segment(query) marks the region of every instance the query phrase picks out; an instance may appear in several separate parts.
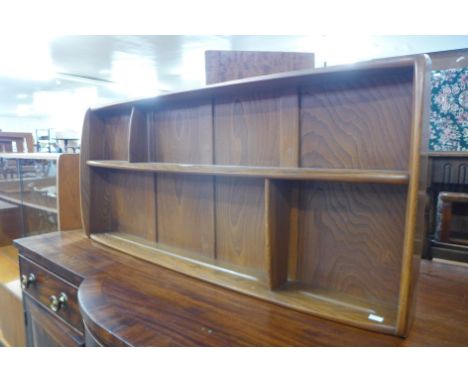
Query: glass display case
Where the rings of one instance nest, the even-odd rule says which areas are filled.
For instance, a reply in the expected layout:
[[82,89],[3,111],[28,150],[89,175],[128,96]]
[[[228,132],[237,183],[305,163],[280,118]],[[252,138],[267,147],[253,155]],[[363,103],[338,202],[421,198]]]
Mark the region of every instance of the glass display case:
[[[14,238],[33,235],[55,231],[61,229],[70,229],[79,228],[80,223],[78,187],[78,155],[74,154],[0,154],[0,236],[2,240],[1,245],[9,245]],[[60,179],[59,173],[60,169],[68,174]],[[59,198],[61,185],[62,192]],[[66,215],[62,220],[61,215]],[[7,219],[2,217],[9,215]]]

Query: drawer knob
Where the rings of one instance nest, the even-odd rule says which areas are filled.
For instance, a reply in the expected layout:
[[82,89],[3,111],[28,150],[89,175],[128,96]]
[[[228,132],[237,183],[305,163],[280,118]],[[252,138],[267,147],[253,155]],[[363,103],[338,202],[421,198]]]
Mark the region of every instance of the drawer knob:
[[23,289],[27,289],[30,285],[35,284],[36,280],[36,276],[32,273],[30,273],[29,276],[28,276],[24,274],[21,277],[21,284]]
[[60,294],[58,298],[54,295],[53,294],[50,298],[50,305],[49,305],[52,311],[57,312],[62,309],[64,309],[67,307],[68,299],[67,295],[64,292],[60,293]]

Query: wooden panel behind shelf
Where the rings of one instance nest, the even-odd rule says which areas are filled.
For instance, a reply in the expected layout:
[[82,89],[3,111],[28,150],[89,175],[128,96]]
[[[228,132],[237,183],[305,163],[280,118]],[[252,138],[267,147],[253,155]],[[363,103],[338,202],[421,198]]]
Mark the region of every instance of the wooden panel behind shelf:
[[111,210],[111,226],[110,230],[137,236],[149,240],[156,241],[156,235],[155,198],[154,194],[155,190],[153,174],[141,173],[121,172],[115,171],[108,174],[107,181],[107,187],[109,194]]
[[332,183],[315,183],[309,182],[302,185],[299,206],[299,235],[298,280],[315,288],[341,293],[367,301],[370,306],[374,303],[389,304],[395,308],[398,300],[405,219],[406,188],[401,186],[377,185],[363,185]]
[[264,181],[260,179],[226,178],[216,178],[215,182],[216,240],[216,258],[220,264],[231,264],[239,268],[244,268],[245,272],[254,275],[265,276],[265,267],[267,260],[265,256],[265,217],[264,194]]
[[170,247],[182,249],[195,254],[199,254],[213,258],[215,237],[214,230],[214,203],[213,178],[208,176],[188,176],[173,174],[158,174],[156,178],[157,182],[157,198],[158,242]]
[[408,170],[411,129],[412,81],[410,70],[406,73],[397,75],[388,74],[378,77],[370,75],[317,83],[312,87],[303,87],[301,102],[301,166],[306,167],[363,169]]
[[263,166],[296,166],[298,154],[298,102],[297,93],[292,89],[278,94],[268,93],[249,95],[219,97],[215,101],[214,117],[215,133],[215,164]]
[[186,163],[209,164],[213,163],[212,114],[212,104],[204,101],[195,101],[190,103],[176,104],[168,108],[159,109],[149,114],[148,121],[150,161],[163,162]]
[[128,146],[129,138],[129,132],[130,114],[114,115],[107,116],[103,119],[104,125],[104,129],[103,136],[99,137],[104,143],[104,154],[106,159],[123,160],[129,160],[129,154]]
[[58,166],[57,179],[57,189],[58,197],[57,201],[58,217],[58,226],[59,230],[67,230],[76,229],[81,227],[81,215],[79,191],[79,155],[64,154],[59,157],[57,165]]

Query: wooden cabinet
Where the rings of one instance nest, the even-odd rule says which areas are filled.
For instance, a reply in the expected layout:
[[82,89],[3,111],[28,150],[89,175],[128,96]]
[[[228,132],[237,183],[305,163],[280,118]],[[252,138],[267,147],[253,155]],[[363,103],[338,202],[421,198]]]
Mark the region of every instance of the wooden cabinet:
[[49,311],[42,305],[28,296],[24,296],[25,319],[27,323],[27,342],[28,346],[41,347],[53,347],[64,346],[69,347],[84,346],[84,340],[83,335],[59,320]]
[[429,65],[425,56],[377,61],[350,66],[287,73],[231,82],[139,101],[124,103],[87,111],[83,130],[81,160],[81,186],[82,212],[85,232],[95,241],[173,270],[262,299],[315,315],[365,328],[398,335],[407,334],[412,303],[412,296],[421,248],[425,185],[425,156],[420,152],[427,142],[427,123],[422,112],[427,96]]
[[84,329],[77,298],[78,286],[74,285],[48,270],[21,256],[20,261],[21,282],[23,290],[24,304],[25,309],[28,346],[84,346]]

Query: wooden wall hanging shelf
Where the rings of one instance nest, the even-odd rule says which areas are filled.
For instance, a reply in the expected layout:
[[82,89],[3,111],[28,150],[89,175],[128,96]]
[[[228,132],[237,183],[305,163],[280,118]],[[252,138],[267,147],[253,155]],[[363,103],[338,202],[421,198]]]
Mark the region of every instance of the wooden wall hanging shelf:
[[198,89],[91,109],[86,114],[82,138],[81,165],[81,193],[84,230],[93,240],[129,254],[206,281],[295,309],[348,324],[397,335],[406,335],[421,250],[426,168],[423,152],[427,143],[427,122],[424,114],[430,66],[428,56],[414,56],[339,67],[292,72],[227,82]]

